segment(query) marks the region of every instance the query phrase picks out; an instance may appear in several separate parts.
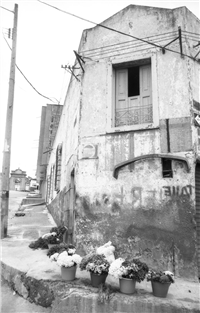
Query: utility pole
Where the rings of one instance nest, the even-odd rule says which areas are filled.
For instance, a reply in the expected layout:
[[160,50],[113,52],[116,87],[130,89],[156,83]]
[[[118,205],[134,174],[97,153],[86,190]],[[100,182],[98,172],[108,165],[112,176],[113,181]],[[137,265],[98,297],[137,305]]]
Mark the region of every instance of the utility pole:
[[9,90],[8,95],[7,112],[6,121],[5,136],[3,156],[2,175],[2,193],[1,198],[2,196],[1,203],[1,238],[7,237],[8,219],[9,197],[9,180],[10,168],[11,148],[12,126],[13,109],[14,99],[15,72],[16,56],[17,29],[18,10],[18,6],[19,5],[15,4],[14,11],[14,15],[13,38],[12,44],[11,63],[10,67]]

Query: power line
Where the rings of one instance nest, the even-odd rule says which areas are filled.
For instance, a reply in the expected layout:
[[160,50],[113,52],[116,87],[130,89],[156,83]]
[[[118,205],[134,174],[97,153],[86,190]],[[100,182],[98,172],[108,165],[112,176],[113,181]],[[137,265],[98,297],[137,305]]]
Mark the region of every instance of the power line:
[[[36,92],[41,96],[51,101],[51,102],[55,102],[53,100],[48,97],[45,96],[38,91],[32,84],[28,79],[23,73],[17,65],[15,62],[15,65],[18,70],[24,78],[35,91]],[[10,50],[12,50],[12,49],[9,44],[6,38],[4,37],[6,36],[3,36]],[[58,101],[56,98],[55,99]]]
[[183,30],[183,32],[189,33],[195,35],[200,36],[200,34],[198,33],[191,32]]
[[[66,11],[58,8],[42,1],[41,0],[37,0],[37,1],[55,9],[59,11],[64,13],[82,20],[90,23],[97,26],[104,28],[108,30],[113,31],[122,35],[130,37],[135,39],[141,41],[158,48],[163,49],[163,47],[152,42],[150,42],[141,38],[139,38],[135,36],[125,33],[107,26],[103,25],[104,24],[99,24],[95,22],[89,20],[81,17],[79,16]],[[171,52],[187,57],[199,63],[199,61],[195,59],[195,57],[190,56],[171,49],[166,47],[164,49]]]
[[162,47],[157,45],[153,43],[148,42],[148,41],[137,37],[120,31],[106,26],[102,24],[99,24],[95,22],[88,20],[79,16],[66,11],[60,9],[56,7],[39,0],[37,0],[37,1],[42,3],[55,9],[64,13],[72,16],[82,20],[90,23],[94,25],[99,26],[106,29],[113,31],[126,36],[139,40],[152,45],[156,47],[162,48]]
[[[131,43],[130,41],[126,43],[125,44],[121,43],[119,44],[107,46],[106,46],[99,48],[88,50],[80,51],[80,53],[84,53],[84,57],[91,57],[89,56],[94,55],[96,56],[102,54],[108,53],[112,53],[113,52],[113,48],[115,52],[118,51],[122,50],[126,48],[126,50],[128,50],[140,47],[146,45],[143,43],[139,43],[134,41],[132,45],[129,44]],[[169,40],[175,38],[173,37],[169,37],[167,38],[160,39],[157,41],[164,41]],[[115,48],[113,47],[114,46],[115,46]],[[121,45],[123,44],[123,46]]]
[[[96,50],[100,50],[106,48],[117,46],[124,45],[131,45],[129,44],[137,42],[137,40],[134,40],[130,41],[126,41],[105,46],[91,49],[85,50],[80,51],[83,53],[92,51]],[[163,39],[162,37],[156,40],[159,40],[157,41],[161,40],[165,40],[173,38],[172,36],[175,35],[177,35],[177,32],[173,32],[174,34],[169,35],[166,37],[163,36]],[[145,37],[146,38],[156,37],[159,36],[164,35],[162,34],[158,35],[157,35]]]
[[15,12],[13,11],[12,11],[4,7],[0,6],[1,8],[13,13]]

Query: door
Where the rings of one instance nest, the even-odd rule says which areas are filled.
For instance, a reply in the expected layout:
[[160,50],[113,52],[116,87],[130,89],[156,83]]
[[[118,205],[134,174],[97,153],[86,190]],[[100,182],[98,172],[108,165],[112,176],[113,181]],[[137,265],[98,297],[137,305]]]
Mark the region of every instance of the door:
[[200,163],[198,163],[196,164],[195,177],[195,187],[196,205],[196,214],[197,232],[197,256],[198,272],[198,276],[200,280]]

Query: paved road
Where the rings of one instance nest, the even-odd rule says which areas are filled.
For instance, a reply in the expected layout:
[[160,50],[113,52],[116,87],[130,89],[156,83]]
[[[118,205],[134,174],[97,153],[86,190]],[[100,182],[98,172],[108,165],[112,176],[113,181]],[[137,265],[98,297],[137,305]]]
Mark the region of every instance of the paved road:
[[[50,313],[52,309],[42,307],[35,304],[31,303],[20,296],[11,289],[7,283],[7,282],[2,279],[1,280],[1,290],[0,313]],[[11,191],[10,190],[9,207],[9,224],[11,223],[15,213],[18,209],[21,203],[21,201],[27,194],[27,192]]]
[[6,281],[2,280],[1,281],[1,301],[0,312],[3,313],[49,313],[51,312],[51,308],[45,308],[37,305],[26,300],[13,291],[8,285]]

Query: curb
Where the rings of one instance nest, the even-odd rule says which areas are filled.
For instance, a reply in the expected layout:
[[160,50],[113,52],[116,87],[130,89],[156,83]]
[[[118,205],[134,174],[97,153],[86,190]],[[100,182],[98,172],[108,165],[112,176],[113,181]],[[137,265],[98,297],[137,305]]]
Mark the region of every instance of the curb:
[[199,304],[195,301],[191,299],[169,299],[158,298],[154,297],[148,292],[143,289],[137,289],[135,294],[131,296],[120,293],[118,288],[106,284],[108,288],[104,291],[92,287],[89,279],[77,279],[71,282],[65,282],[61,280],[52,281],[50,280],[36,279],[30,276],[25,273],[14,268],[1,261],[1,274],[4,278],[15,291],[24,298],[36,304],[47,308],[52,307],[52,313],[68,313],[77,312],[86,313],[90,312],[101,313],[172,313],[199,313]]

